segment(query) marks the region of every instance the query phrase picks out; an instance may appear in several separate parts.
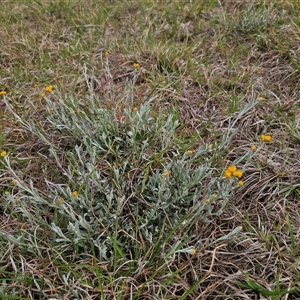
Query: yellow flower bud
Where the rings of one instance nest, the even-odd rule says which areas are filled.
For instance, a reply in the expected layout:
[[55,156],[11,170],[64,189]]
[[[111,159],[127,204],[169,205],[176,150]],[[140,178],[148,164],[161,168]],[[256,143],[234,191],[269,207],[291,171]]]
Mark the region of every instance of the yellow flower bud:
[[227,170],[232,173],[236,171],[238,169],[233,165],[232,165],[228,167]]
[[171,174],[167,171],[165,171],[163,174],[164,177],[167,177]]
[[242,178],[243,174],[242,171],[236,170],[237,171],[233,172],[233,176],[237,177],[238,178]]
[[229,170],[225,170],[224,175],[226,178],[230,178],[232,175],[232,174]]
[[63,204],[64,202],[65,201],[61,198],[58,198],[57,202],[60,204]]

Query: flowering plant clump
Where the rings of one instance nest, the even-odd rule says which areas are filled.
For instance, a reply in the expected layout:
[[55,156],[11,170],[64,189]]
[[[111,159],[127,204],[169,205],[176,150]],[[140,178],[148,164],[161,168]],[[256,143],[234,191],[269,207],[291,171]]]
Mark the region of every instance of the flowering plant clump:
[[[186,241],[194,221],[212,222],[214,217],[221,215],[228,201],[234,196],[235,182],[224,180],[215,164],[211,149],[223,149],[229,142],[231,136],[224,137],[219,146],[204,144],[195,149],[192,144],[186,152],[186,146],[177,142],[176,130],[180,124],[176,111],[161,111],[153,113],[151,106],[154,97],[139,105],[138,114],[133,108],[132,102],[124,109],[121,121],[117,109],[106,110],[102,100],[97,97],[91,89],[85,100],[88,104],[81,110],[80,101],[74,97],[58,97],[54,100],[46,98],[47,110],[51,109],[43,128],[33,120],[25,121],[14,112],[11,106],[7,103],[8,107],[22,126],[36,136],[42,144],[47,145],[52,163],[56,164],[62,175],[60,182],[52,182],[46,179],[48,191],[41,191],[31,182],[25,183],[12,168],[9,156],[5,158],[6,167],[13,176],[17,183],[19,203],[13,195],[7,195],[7,203],[18,207],[24,217],[30,218],[33,213],[44,215],[47,211],[56,213],[51,223],[43,223],[43,218],[37,220],[49,228],[53,234],[49,236],[51,244],[69,246],[80,253],[89,253],[96,251],[101,259],[110,259],[117,244],[126,253],[132,249],[132,245],[138,241],[149,246],[168,237],[167,244],[173,244],[172,235],[180,227]],[[225,173],[229,177],[234,176],[241,179],[243,173],[233,165],[228,167]],[[196,253],[191,247],[190,254]],[[125,97],[125,102],[131,97]],[[52,91],[52,87],[46,91]]]

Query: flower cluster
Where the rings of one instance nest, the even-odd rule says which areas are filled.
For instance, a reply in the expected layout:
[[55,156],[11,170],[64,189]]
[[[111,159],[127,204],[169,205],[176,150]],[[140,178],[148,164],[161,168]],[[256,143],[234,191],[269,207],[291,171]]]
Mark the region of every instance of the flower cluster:
[[6,91],[2,90],[0,91],[0,95],[6,95],[8,93]]
[[45,92],[52,93],[53,89],[53,85],[47,85],[49,86],[45,87],[44,91],[45,89]]
[[46,93],[52,93],[53,91],[53,87],[54,89],[53,85],[49,85],[44,88],[44,92],[40,94],[42,95],[40,95],[43,99],[46,95]]
[[227,178],[229,178],[233,176],[239,178],[239,179],[242,178],[243,174],[242,171],[238,170],[234,165],[230,165],[224,172],[224,176]]
[[272,139],[271,135],[261,135],[261,140],[264,142],[270,142]]

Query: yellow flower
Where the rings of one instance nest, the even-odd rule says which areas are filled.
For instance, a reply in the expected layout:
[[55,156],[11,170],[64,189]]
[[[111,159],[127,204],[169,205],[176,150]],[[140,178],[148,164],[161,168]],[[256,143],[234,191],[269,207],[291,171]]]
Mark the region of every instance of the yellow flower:
[[261,96],[257,98],[258,101],[262,101],[266,99]]
[[45,97],[45,93],[42,93],[41,96],[43,99]]
[[38,87],[38,85],[39,84],[35,83],[33,85],[34,88]]
[[196,253],[196,249],[194,248],[192,248],[189,250],[190,254],[194,255]]
[[58,198],[57,202],[60,204],[63,204],[64,202],[65,201],[61,198]]
[[238,180],[238,184],[241,188],[244,184],[244,183],[241,179],[239,182]]
[[254,145],[252,145],[251,148],[252,151],[254,151],[258,148]]
[[209,198],[205,200],[205,201],[208,205],[211,201]]
[[224,171],[224,175],[226,178],[230,178],[232,175],[232,173],[228,170],[226,170]]
[[137,62],[133,63],[133,67],[136,68],[140,67],[139,66],[139,63],[135,63]]
[[266,135],[265,137],[265,141],[268,142],[269,142],[273,139],[272,138],[270,135]]
[[52,93],[53,89],[53,86],[52,85],[48,85],[44,90],[46,91],[44,92]]
[[109,51],[105,51],[104,55],[107,56],[109,56]]
[[0,154],[2,156],[0,157],[5,157],[7,154],[7,152],[3,150]]
[[138,111],[138,108],[137,107],[133,107],[133,111]]
[[175,253],[187,253],[192,254],[192,255],[196,253],[196,250],[194,246],[191,246],[189,247],[175,251]]
[[74,197],[78,197],[78,192],[77,191],[73,191],[72,194]]
[[12,185],[16,185],[17,184],[17,180],[12,180]]
[[2,90],[0,91],[0,95],[6,95],[8,93],[6,91]]
[[242,171],[236,170],[236,171],[232,173],[232,175],[238,178],[242,178],[243,174]]
[[217,199],[218,197],[218,193],[217,195],[216,193],[212,195],[214,199]]
[[163,174],[164,177],[167,177],[171,174],[167,171],[165,171]]
[[270,142],[272,139],[271,135],[261,135],[261,140],[264,142]]
[[187,150],[187,153],[191,155],[192,154],[194,153],[194,150]]
[[238,169],[233,165],[232,165],[228,167],[227,170],[232,173],[236,171]]

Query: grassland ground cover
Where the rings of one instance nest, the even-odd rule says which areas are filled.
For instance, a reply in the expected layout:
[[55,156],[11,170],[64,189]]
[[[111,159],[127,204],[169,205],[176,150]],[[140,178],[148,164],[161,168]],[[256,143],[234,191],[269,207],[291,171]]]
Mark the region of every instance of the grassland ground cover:
[[0,15],[0,122],[0,299],[265,299],[300,300],[300,168],[299,164],[300,122],[300,2],[295,0],[261,1],[202,0],[196,1],[158,1],[2,0]]

